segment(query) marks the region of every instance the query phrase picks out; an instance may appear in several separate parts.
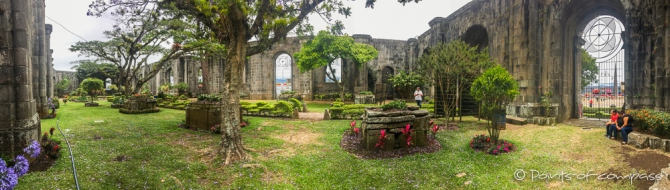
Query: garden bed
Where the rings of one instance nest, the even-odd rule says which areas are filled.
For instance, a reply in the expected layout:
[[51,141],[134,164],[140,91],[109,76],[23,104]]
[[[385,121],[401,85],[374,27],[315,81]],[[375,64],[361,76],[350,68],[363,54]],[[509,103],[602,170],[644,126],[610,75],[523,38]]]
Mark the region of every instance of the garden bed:
[[441,144],[436,140],[431,137],[429,142],[427,146],[421,147],[415,146],[407,148],[403,148],[385,151],[379,149],[375,150],[365,150],[365,144],[363,144],[363,134],[354,132],[351,130],[347,130],[344,134],[342,139],[340,143],[341,148],[359,158],[366,159],[379,159],[396,158],[400,158],[406,156],[417,154],[422,154],[433,153],[438,151],[442,149]]

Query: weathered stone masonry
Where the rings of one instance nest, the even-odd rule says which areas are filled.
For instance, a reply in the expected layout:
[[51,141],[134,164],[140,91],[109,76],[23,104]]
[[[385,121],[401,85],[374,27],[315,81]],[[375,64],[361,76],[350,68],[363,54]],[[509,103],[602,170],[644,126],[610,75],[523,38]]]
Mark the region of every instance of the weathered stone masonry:
[[0,0],[0,154],[7,155],[12,155],[22,150],[30,140],[38,140],[41,128],[40,116],[47,114],[46,101],[48,94],[54,94],[49,89],[54,87],[46,83],[50,68],[48,59],[51,59],[48,42],[51,27],[46,25],[44,19],[44,0]]

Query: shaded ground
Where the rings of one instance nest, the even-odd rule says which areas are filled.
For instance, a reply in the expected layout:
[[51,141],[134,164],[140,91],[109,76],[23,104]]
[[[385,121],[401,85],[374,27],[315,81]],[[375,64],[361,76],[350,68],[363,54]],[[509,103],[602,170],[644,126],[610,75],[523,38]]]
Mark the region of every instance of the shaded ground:
[[35,172],[42,172],[46,171],[54,165],[57,160],[57,159],[48,158],[47,154],[44,153],[44,150],[37,158],[34,162],[29,165],[29,168],[28,173]]
[[440,144],[437,140],[430,142],[428,146],[424,147],[415,147],[400,149],[395,149],[391,151],[382,151],[376,150],[372,151],[364,149],[362,142],[362,135],[354,132],[350,130],[346,130],[341,141],[340,146],[346,151],[354,155],[359,158],[368,159],[376,159],[399,158],[411,155],[418,154],[433,153],[438,151],[442,148]]
[[[670,163],[670,157],[667,156],[656,151],[648,150],[636,150],[635,148],[628,146],[621,146],[619,153],[624,159],[624,162],[637,171],[637,173],[656,174],[660,173],[662,168],[667,168]],[[654,180],[638,179],[634,179],[633,184],[639,189],[648,189],[654,184]],[[618,171],[613,173],[623,175],[627,175],[634,171],[629,172],[625,172]],[[621,180],[629,184],[630,180]]]

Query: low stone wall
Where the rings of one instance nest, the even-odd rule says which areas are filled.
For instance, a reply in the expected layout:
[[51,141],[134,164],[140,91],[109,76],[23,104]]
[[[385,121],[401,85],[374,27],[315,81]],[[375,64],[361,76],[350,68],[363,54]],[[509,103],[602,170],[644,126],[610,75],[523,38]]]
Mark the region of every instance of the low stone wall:
[[670,152],[670,140],[668,139],[661,139],[661,138],[650,135],[642,134],[634,132],[628,135],[628,144],[637,148],[643,149],[646,148],[661,150],[665,152]]
[[375,104],[375,96],[373,95],[355,95],[355,99],[354,100],[355,104]]
[[221,124],[221,104],[209,104],[199,103],[191,103],[187,105],[186,110],[186,125],[190,128],[196,128],[202,130],[210,130],[212,126],[216,125]]
[[[378,108],[366,108],[363,117],[362,131],[364,148],[368,150],[375,150],[380,148],[374,146],[378,143],[382,130],[386,133],[383,150],[392,150],[397,148],[401,148],[417,146],[422,147],[428,145],[428,134],[430,118],[429,113],[425,110],[408,110],[382,111]],[[411,134],[411,145],[407,146],[406,141],[406,137],[402,134],[401,130],[405,129],[406,124],[410,124]]]

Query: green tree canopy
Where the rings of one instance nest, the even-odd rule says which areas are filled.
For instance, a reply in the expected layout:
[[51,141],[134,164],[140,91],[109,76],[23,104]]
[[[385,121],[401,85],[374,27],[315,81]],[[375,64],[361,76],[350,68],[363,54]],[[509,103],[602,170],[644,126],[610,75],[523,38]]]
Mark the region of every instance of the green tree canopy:
[[59,96],[60,95],[64,95],[66,90],[68,89],[70,82],[69,78],[68,77],[64,77],[63,79],[59,81],[56,85],[56,90]]
[[[485,115],[492,116],[491,114],[504,114],[505,106],[514,100],[519,94],[519,87],[517,81],[509,74],[507,70],[499,65],[496,65],[491,68],[487,69],[482,75],[475,79],[472,85],[470,93],[480,104]],[[499,129],[496,121],[497,117],[490,117],[494,120],[495,124],[491,126],[491,120],[487,125],[487,129],[494,143],[497,143],[499,135]]]
[[392,87],[396,87],[400,89],[400,94],[403,99],[407,99],[413,97],[413,92],[416,87],[424,87],[426,83],[425,82],[424,77],[420,74],[413,72],[406,73],[403,71],[399,71],[401,72],[389,78],[389,82],[394,86]]
[[599,69],[595,62],[596,62],[596,59],[591,56],[584,49],[580,49],[580,50],[582,57],[581,81],[581,89],[583,89],[587,86],[592,83],[598,83],[599,81],[597,77],[599,72]]
[[316,69],[325,67],[331,72],[326,72],[326,76],[338,85],[340,92],[340,98],[344,99],[344,87],[343,82],[338,81],[335,75],[336,72],[332,65],[335,60],[339,58],[349,63],[353,63],[356,67],[360,67],[378,56],[378,52],[373,46],[359,43],[355,43],[353,38],[349,36],[336,36],[327,31],[320,31],[315,38],[304,43],[300,51],[294,54],[298,68],[302,73]]
[[88,78],[97,78],[102,80],[106,80],[108,78],[112,79],[115,81],[119,80],[117,79],[119,71],[114,64],[104,63],[99,63],[94,60],[79,60],[70,63],[76,65],[71,68],[76,70],[75,75],[78,81],[82,81]]
[[[247,159],[251,156],[246,153],[242,141],[238,108],[240,104],[239,97],[242,82],[242,78],[247,56],[258,54],[268,49],[281,40],[286,38],[287,34],[292,31],[299,35],[311,34],[313,27],[309,24],[307,16],[312,13],[317,14],[327,21],[331,21],[333,13],[349,16],[351,12],[350,8],[344,6],[342,0],[198,0],[96,0],[90,6],[89,15],[101,16],[105,12],[112,9],[114,13],[132,13],[149,5],[158,5],[161,12],[174,13],[170,15],[171,19],[181,19],[185,17],[192,17],[198,24],[210,31],[208,40],[225,46],[225,65],[223,76],[223,94],[225,101],[223,102],[221,131],[222,138],[219,152],[224,158],[226,165],[237,159]],[[330,30],[339,30],[343,29],[341,22],[335,21]],[[366,7],[373,7],[375,0],[366,0]],[[411,0],[400,0],[402,4]]]
[[[440,96],[435,98],[441,101],[436,101],[436,108],[442,108],[445,112],[446,117],[454,116],[453,112],[459,103],[465,90],[470,88],[471,83],[476,77],[480,76],[483,71],[491,67],[494,63],[489,56],[488,51],[479,52],[478,47],[470,45],[460,40],[456,40],[446,44],[441,43],[428,49],[428,51],[422,54],[418,62],[418,71],[428,78],[426,80],[433,83],[437,91],[443,92]],[[449,98],[451,97],[459,97],[457,98]]]
[[87,78],[80,83],[80,87],[91,95],[91,103],[97,97],[97,93],[103,90],[104,84],[102,80],[95,78]]

